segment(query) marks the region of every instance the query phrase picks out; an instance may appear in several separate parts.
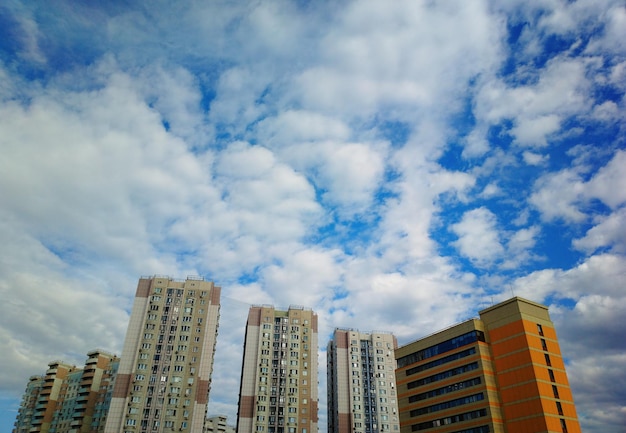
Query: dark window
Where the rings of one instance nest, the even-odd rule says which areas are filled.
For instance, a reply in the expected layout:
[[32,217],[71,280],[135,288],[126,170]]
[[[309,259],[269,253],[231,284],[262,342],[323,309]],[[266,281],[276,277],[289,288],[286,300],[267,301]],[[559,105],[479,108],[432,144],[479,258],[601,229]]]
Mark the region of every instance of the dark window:
[[548,369],[549,376],[551,381],[553,382],[557,382],[555,381],[555,377],[553,371],[554,370]]
[[566,423],[564,419],[560,419],[562,429],[563,433],[568,433],[567,427]]
[[468,364],[452,369],[430,376],[414,381],[408,383],[407,386],[408,389],[412,389],[426,384],[438,381],[457,375],[470,371],[478,369],[478,365],[477,361],[472,363]]
[[436,356],[463,346],[479,341],[485,342],[484,333],[480,331],[475,330],[456,337],[438,344],[402,357],[397,360],[398,364],[398,368],[401,368],[428,358]]
[[413,417],[425,414],[447,409],[484,400],[484,393],[476,393],[478,394],[471,395],[456,399],[417,409],[410,411],[410,416]]
[[560,402],[556,402],[557,410],[559,415],[563,415],[563,411],[562,406]]
[[[478,410],[460,414],[416,424],[411,426],[411,431],[417,431],[429,429],[440,426],[474,419],[486,416],[486,408]],[[482,426],[453,432],[456,433],[489,433],[489,426]]]
[[539,335],[542,336],[544,335],[542,326],[541,324],[537,324],[537,327]]
[[553,393],[555,398],[560,398],[559,395],[558,389],[556,385],[552,385]]
[[544,353],[545,359],[547,366],[551,366],[551,360],[549,354],[546,353],[545,355]]
[[545,352],[546,351],[548,350],[546,340],[542,338],[541,340],[542,348]]
[[481,383],[481,378],[477,377],[472,379],[461,382],[443,387],[423,393],[415,395],[409,397],[409,403],[410,403],[445,394],[470,387],[475,386]]

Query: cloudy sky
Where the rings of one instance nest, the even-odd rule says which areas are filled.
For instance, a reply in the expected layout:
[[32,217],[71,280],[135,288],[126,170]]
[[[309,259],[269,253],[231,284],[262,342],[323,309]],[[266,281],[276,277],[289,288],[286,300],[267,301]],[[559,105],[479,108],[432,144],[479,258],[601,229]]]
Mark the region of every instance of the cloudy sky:
[[334,326],[394,332],[402,344],[478,314],[479,310],[515,294],[551,306],[582,426],[586,433],[619,433],[626,423],[626,96],[626,12],[622,0],[468,1],[184,1],[32,2],[8,0],[0,5],[0,304],[0,431],[10,431],[28,376],[42,373],[54,358],[82,364],[87,351],[97,348],[120,353],[138,277],[143,275],[204,276],[222,286],[222,316],[209,412],[226,414],[235,422],[244,327],[249,304],[301,305],[315,309],[320,317],[320,417],[325,427],[325,346]]

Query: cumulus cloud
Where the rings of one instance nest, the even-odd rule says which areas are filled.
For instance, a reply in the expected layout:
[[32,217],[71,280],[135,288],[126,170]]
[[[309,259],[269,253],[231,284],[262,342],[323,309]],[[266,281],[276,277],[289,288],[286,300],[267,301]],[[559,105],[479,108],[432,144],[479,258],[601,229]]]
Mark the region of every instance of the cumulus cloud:
[[528,84],[508,83],[500,79],[485,80],[477,96],[476,112],[480,127],[485,132],[485,125],[496,124],[506,120],[511,121],[513,125],[509,132],[520,147],[543,147],[547,145],[550,135],[560,131],[562,122],[566,117],[589,111],[589,80],[586,75],[587,64],[584,60],[562,57],[551,60],[543,69],[539,70],[537,80]]
[[502,255],[504,250],[499,237],[497,226],[497,218],[489,209],[482,207],[465,213],[460,221],[452,226],[451,229],[459,238],[454,244],[461,254],[473,261],[479,266],[486,266],[499,259]]
[[[7,301],[0,309],[1,349],[11,368],[1,373],[1,391],[16,403],[28,375],[42,373],[48,360],[60,358],[79,363],[94,344],[113,351],[120,349],[137,278],[146,274],[205,275],[224,288],[210,410],[235,416],[245,320],[249,304],[303,305],[319,312],[321,347],[336,326],[392,331],[404,343],[474,315],[487,299],[509,297],[511,292],[551,306],[585,431],[619,431],[623,397],[612,383],[600,383],[600,370],[614,371],[623,361],[624,259],[625,152],[621,150],[626,68],[623,58],[623,5],[616,0],[565,2],[464,2],[456,4],[403,1],[383,4],[372,0],[332,3],[260,2],[198,2],[78,4],[60,1],[53,9],[46,2],[3,7],[0,46],[0,238],[0,292]],[[321,391],[320,417],[325,420],[325,397]],[[320,388],[326,386],[322,358]]]
[[560,218],[566,221],[580,222],[586,219],[585,207],[591,200],[596,199],[600,200],[612,209],[622,205],[626,200],[626,176],[622,168],[626,162],[626,152],[619,150],[613,156],[609,162],[603,167],[588,181],[584,181],[582,177],[586,168],[582,166],[571,169],[567,169],[554,173],[548,173],[538,180],[535,186],[535,191],[528,200],[541,211],[542,217],[549,221]]
[[597,218],[597,224],[586,232],[584,237],[573,240],[573,246],[578,249],[590,253],[594,252],[597,248],[609,248],[619,253],[626,253],[626,235],[623,229],[626,223],[626,208],[622,208],[607,216],[601,216]]

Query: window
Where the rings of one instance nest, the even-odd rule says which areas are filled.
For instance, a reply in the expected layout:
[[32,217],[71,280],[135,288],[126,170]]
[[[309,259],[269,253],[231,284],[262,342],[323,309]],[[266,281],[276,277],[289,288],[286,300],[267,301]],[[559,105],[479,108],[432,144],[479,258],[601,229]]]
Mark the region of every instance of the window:
[[555,382],[555,378],[553,370],[549,369],[548,370],[549,376],[551,381],[554,382]]
[[544,335],[542,326],[541,324],[537,324],[537,329],[540,336],[543,336]]
[[549,354],[545,353],[547,354],[544,354],[546,363],[549,366],[551,366],[551,360]]
[[548,351],[546,340],[542,338],[541,341],[542,348],[544,351]]
[[559,395],[558,389],[556,385],[552,385],[553,393],[555,398],[560,398]]

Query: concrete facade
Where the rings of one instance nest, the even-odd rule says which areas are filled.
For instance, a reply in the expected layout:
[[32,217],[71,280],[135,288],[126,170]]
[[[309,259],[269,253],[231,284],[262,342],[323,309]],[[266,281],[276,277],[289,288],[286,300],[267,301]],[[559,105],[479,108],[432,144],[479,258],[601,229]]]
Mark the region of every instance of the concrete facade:
[[399,431],[399,423],[395,373],[396,366],[395,355],[397,340],[392,334],[379,332],[363,333],[356,330],[348,330],[336,329],[327,349],[328,433],[377,433]]
[[313,311],[299,307],[290,307],[287,311],[277,310],[272,306],[252,306],[249,312],[246,328],[238,410],[237,433],[261,432],[266,433],[316,433],[318,421],[318,367],[317,363],[318,341],[318,329],[317,316]]
[[185,281],[156,276],[140,278],[138,285],[124,345],[122,356],[105,428],[106,433],[128,433],[156,431],[201,432],[204,428],[218,327],[221,289],[211,282],[189,277]]
[[88,353],[84,369],[58,361],[51,362],[45,376],[34,376],[30,378],[19,409],[13,433],[99,433],[103,431],[116,373],[120,358],[100,350],[95,350]]
[[214,416],[207,417],[204,433],[235,433],[235,428],[227,423],[227,417],[222,415],[218,415]]

